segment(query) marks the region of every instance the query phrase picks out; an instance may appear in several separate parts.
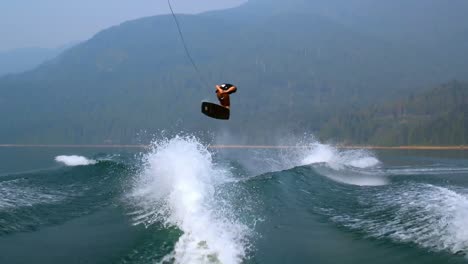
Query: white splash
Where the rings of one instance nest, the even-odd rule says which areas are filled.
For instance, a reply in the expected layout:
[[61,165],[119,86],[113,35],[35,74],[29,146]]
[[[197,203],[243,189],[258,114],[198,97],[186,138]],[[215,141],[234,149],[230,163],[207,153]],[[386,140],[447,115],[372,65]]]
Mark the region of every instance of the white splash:
[[341,151],[329,145],[319,144],[314,144],[308,149],[306,157],[301,161],[302,165],[307,165],[319,163],[326,163],[332,167],[338,169],[345,167],[351,167],[363,169],[370,168],[374,167],[380,164],[380,161],[367,151],[363,150],[353,150]]
[[176,263],[241,263],[246,254],[246,235],[249,229],[235,219],[227,201],[220,199],[217,193],[225,182],[229,181],[230,173],[226,170],[216,167],[208,150],[194,138],[188,137],[175,137],[175,138],[154,144],[154,149],[144,157],[145,166],[141,174],[137,177],[132,195],[132,199],[140,209],[135,218],[136,224],[142,223],[148,225],[155,223],[163,223],[169,226],[175,226],[183,232],[175,246],[174,252],[165,257],[171,259]]
[[380,161],[375,157],[373,153],[365,150],[340,150],[332,146],[315,142],[311,144],[304,143],[304,140],[298,143],[289,145],[296,147],[284,148],[277,151],[265,150],[247,150],[237,157],[233,157],[231,152],[229,156],[230,159],[234,158],[254,176],[265,173],[291,169],[295,167],[311,165],[320,174],[340,183],[362,186],[379,186],[389,184],[385,172],[379,169]]
[[59,156],[55,157],[55,161],[58,162],[62,163],[67,166],[80,166],[93,165],[97,163],[97,161],[90,159],[85,158],[87,157],[72,155],[73,156],[69,156],[61,155],[63,156]]
[[339,150],[331,146],[322,144],[313,144],[303,152],[303,157],[298,164],[303,165],[316,165],[325,164],[326,168],[315,166],[319,173],[331,179],[342,183],[361,186],[379,186],[388,184],[388,180],[383,173],[375,169],[381,162],[369,152],[364,150]]

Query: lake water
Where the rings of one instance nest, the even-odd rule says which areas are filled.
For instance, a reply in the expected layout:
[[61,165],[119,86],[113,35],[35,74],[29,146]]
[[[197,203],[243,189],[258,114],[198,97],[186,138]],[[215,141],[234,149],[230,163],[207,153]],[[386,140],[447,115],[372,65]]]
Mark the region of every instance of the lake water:
[[264,150],[256,149],[243,150],[210,149],[192,137],[176,137],[155,143],[152,149],[44,148],[0,148],[0,263],[361,263],[468,263],[468,173],[468,151],[394,151],[339,150],[329,146],[315,143],[303,149]]

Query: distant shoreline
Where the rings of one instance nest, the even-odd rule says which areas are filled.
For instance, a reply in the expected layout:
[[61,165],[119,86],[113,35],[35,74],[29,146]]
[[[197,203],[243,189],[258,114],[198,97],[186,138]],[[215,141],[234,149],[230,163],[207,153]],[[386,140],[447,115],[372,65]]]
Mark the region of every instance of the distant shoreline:
[[[82,145],[62,144],[56,144],[58,145],[50,144],[0,144],[0,148],[127,148],[140,149],[151,148],[151,145],[130,145],[122,144],[124,145],[98,144],[86,144]],[[334,147],[341,149],[358,149],[381,150],[468,150],[468,146],[465,145],[461,146],[373,146],[343,145],[335,145]],[[261,145],[210,145],[209,148],[216,149],[283,149],[306,148],[310,146],[283,146]]]

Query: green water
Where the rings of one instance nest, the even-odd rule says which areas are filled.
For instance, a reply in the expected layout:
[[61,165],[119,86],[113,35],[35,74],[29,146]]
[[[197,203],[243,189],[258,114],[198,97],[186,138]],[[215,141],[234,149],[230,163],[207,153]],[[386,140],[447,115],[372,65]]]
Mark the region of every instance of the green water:
[[[303,150],[207,150],[194,139],[178,139],[162,143],[142,156],[135,149],[0,148],[0,263],[158,263],[307,263],[467,263],[468,246],[468,153],[463,151],[341,151],[322,145]],[[84,157],[92,164],[71,166],[53,160],[59,155]]]

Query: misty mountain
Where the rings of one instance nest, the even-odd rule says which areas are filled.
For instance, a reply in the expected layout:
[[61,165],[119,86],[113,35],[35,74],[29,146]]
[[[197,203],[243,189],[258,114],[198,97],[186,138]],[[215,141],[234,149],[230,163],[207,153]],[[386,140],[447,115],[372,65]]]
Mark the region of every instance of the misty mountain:
[[[382,22],[378,34],[366,25],[365,20],[353,21],[341,9],[356,6],[356,12],[365,12],[377,7],[369,4],[360,10],[361,4],[376,1],[279,1],[253,0],[237,8],[194,15],[179,15],[183,32],[203,76],[197,76],[185,55],[172,17],[167,15],[145,18],[127,22],[100,32],[88,41],[71,48],[58,57],[27,73],[7,76],[0,79],[0,112],[4,114],[0,138],[4,143],[24,142],[77,143],[134,142],[141,131],[153,132],[158,130],[215,131],[226,131],[252,142],[266,143],[276,134],[320,131],[322,125],[338,114],[350,108],[403,97],[432,85],[456,78],[463,79],[468,69],[462,61],[467,55],[467,46],[451,50],[447,56],[434,55],[423,40],[417,38],[412,42],[392,36],[391,27]],[[232,120],[226,123],[210,120],[199,113],[201,100],[215,100],[214,83],[234,82],[240,89],[232,98],[233,107]],[[453,32],[444,32],[450,42],[460,37],[455,27]],[[398,1],[410,11],[419,12],[419,6]],[[461,55],[454,63],[450,63],[452,54]],[[422,26],[416,23],[410,25],[423,30]],[[461,8],[455,0],[452,8]]]
[[46,61],[51,59],[59,55],[60,53],[76,44],[76,43],[72,44],[66,45],[54,49],[42,48],[24,48],[7,51],[0,52],[0,76],[11,74],[24,72],[33,69]]
[[368,0],[332,0],[325,3],[321,1],[310,1],[317,13],[325,16],[355,29],[391,42],[407,45],[411,45],[413,49],[423,50],[433,58],[437,58],[440,62],[440,68],[447,64],[458,66],[451,69],[453,75],[465,76],[468,62],[462,52],[468,45],[468,22],[466,18],[466,13],[468,9],[468,2],[463,0],[444,1],[440,0],[429,0],[425,1],[413,0],[380,1]]

